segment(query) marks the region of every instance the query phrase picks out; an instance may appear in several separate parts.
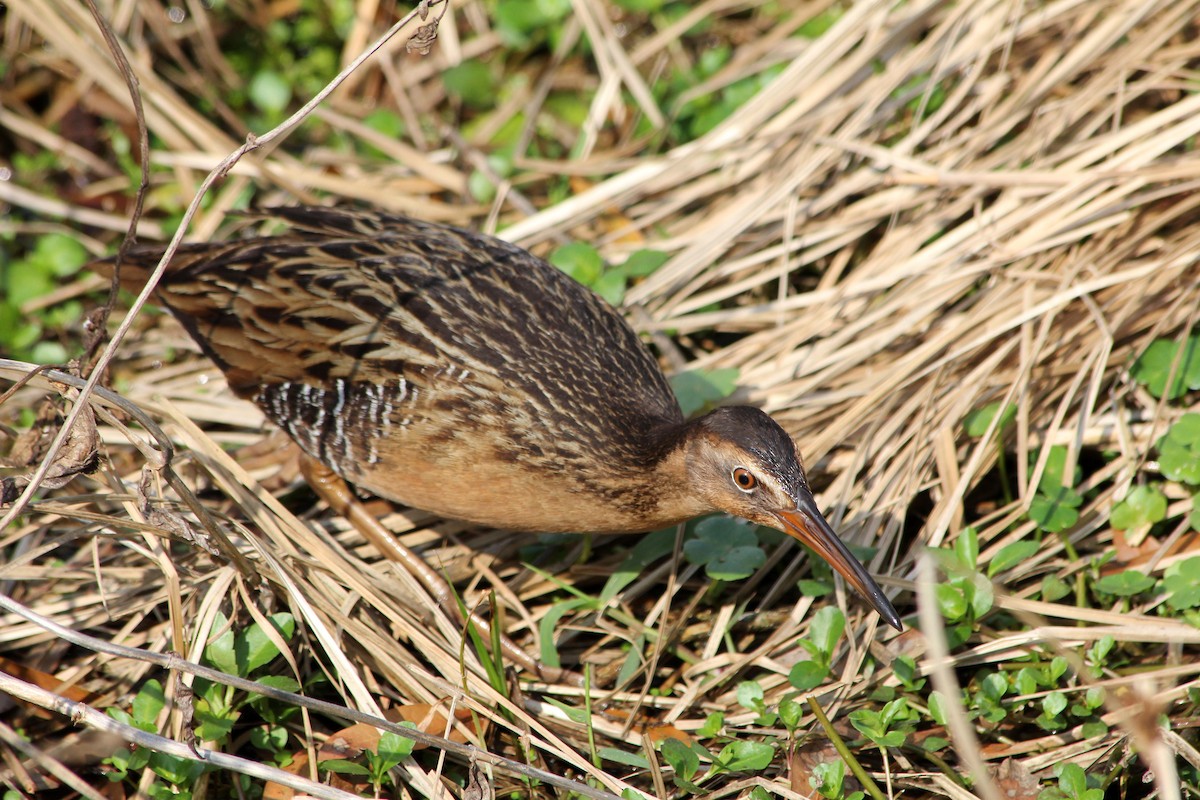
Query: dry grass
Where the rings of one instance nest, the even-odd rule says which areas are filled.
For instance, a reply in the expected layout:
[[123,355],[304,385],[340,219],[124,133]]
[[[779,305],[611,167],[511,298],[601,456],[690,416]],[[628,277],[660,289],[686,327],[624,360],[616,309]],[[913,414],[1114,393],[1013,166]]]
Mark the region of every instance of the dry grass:
[[[1052,444],[1068,444],[1069,462],[1111,450],[1066,540],[1046,535],[1036,555],[997,577],[997,607],[1026,625],[982,626],[968,644],[937,660],[941,642],[882,629],[857,601],[836,594],[851,624],[819,701],[837,720],[890,680],[890,659],[908,652],[944,687],[1023,655],[1070,653],[1106,634],[1141,655],[1136,673],[1106,674],[1108,736],[1082,741],[1077,729],[1014,740],[962,719],[952,721],[951,772],[1011,758],[1036,775],[1061,762],[1125,764],[1134,776],[1154,763],[1161,797],[1174,797],[1174,753],[1196,756],[1187,741],[1152,724],[1159,711],[1188,728],[1186,692],[1196,684],[1197,630],[1145,607],[1095,609],[1035,600],[1044,575],[1071,579],[1114,545],[1107,512],[1146,469],[1151,446],[1181,409],[1157,402],[1128,378],[1127,366],[1154,338],[1185,335],[1200,314],[1198,37],[1199,1],[855,3],[816,40],[788,35],[827,4],[785,3],[772,17],[755,2],[711,1],[697,5],[737,47],[728,65],[695,91],[708,93],[775,63],[781,75],[715,129],[684,145],[655,147],[632,134],[640,118],[658,132],[678,109],[658,107],[650,87],[663,72],[693,56],[679,41],[686,24],[659,31],[594,0],[577,0],[565,34],[589,40],[594,58],[539,56],[526,83],[464,131],[424,124],[407,140],[379,138],[358,121],[378,103],[414,120],[447,119],[441,73],[460,59],[496,56],[501,45],[482,2],[463,0],[447,15],[430,56],[407,55],[397,39],[315,113],[326,131],[372,142],[392,160],[383,164],[316,141],[304,152],[288,141],[242,159],[196,217],[190,238],[209,239],[251,185],[262,203],[334,197],[488,229],[542,252],[565,237],[592,241],[613,261],[644,245],[671,252],[669,264],[630,290],[631,320],[661,346],[666,364],[740,369],[739,398],[766,407],[801,441],[810,468],[826,478],[821,500],[846,538],[879,549],[871,565],[905,614],[917,608],[920,547],[948,547],[967,523],[978,526],[983,564],[1005,544],[1033,536],[1026,512]],[[662,765],[649,743],[663,725],[694,732],[716,710],[741,734],[756,718],[735,701],[740,681],[758,680],[771,706],[786,694],[815,603],[794,590],[808,564],[785,542],[753,578],[713,596],[701,573],[681,560],[658,561],[604,608],[566,612],[554,629],[566,665],[592,664],[591,723],[572,722],[548,701],[584,707],[579,688],[526,682],[499,692],[446,610],[336,518],[277,499],[293,477],[273,459],[252,460],[236,448],[262,438],[260,412],[233,398],[175,325],[143,318],[122,348],[117,386],[159,422],[177,448],[175,469],[214,516],[221,542],[185,545],[181,531],[204,532],[130,442],[145,437],[101,421],[102,471],[38,500],[2,534],[4,594],[65,627],[114,643],[198,661],[220,613],[246,623],[263,611],[288,609],[302,622],[286,670],[301,680],[322,672],[350,708],[449,703],[491,722],[479,747],[617,793],[681,794],[662,773],[593,762],[592,746],[621,748]],[[134,121],[122,79],[84,6],[60,0],[13,0],[4,21],[1,132],[24,151],[51,150],[88,183],[65,190],[0,181],[6,234],[86,226],[89,245],[125,229],[127,179],[100,138],[82,147],[62,131],[75,116]],[[161,236],[163,212],[185,205],[201,178],[243,140],[238,121],[199,113],[196,99],[243,80],[221,56],[220,37],[190,5],[187,25],[172,26],[166,6],[149,2],[104,8],[132,58],[155,147],[145,237]],[[385,522],[453,579],[468,604],[485,606],[494,592],[507,634],[537,652],[539,622],[572,586],[595,597],[631,542],[599,538],[587,563],[576,562],[581,542],[534,573],[522,561],[529,538],[475,531],[416,512],[390,512]],[[466,187],[490,136],[520,110],[534,120],[550,87],[583,86],[594,99],[583,129],[560,133],[576,157],[517,160],[518,185],[504,183],[492,207],[474,202]],[[121,704],[144,678],[165,675],[149,663],[67,647],[60,636],[9,612],[0,621],[3,654],[89,688],[92,708]],[[897,793],[962,797],[966,792],[912,751],[863,749],[859,757]],[[996,443],[964,436],[963,417],[992,401],[1016,404],[1016,424],[1005,440],[1018,493],[1010,504],[996,498]],[[783,797],[810,793],[799,759],[780,756],[755,781]],[[375,3],[362,0],[346,60],[382,29]],[[409,767],[411,792],[444,797],[435,760]],[[1155,572],[1191,552],[1181,530],[1150,559]],[[630,646],[644,649],[646,663],[622,686],[613,682]],[[713,784],[714,796],[743,795],[756,783],[736,780]],[[26,389],[0,410],[9,424],[34,395]],[[158,516],[147,523],[136,490],[143,482]],[[557,204],[546,199],[567,176],[574,191]],[[520,789],[509,772],[494,771],[498,791]],[[179,738],[180,720],[163,716],[159,732]],[[46,742],[76,735],[41,723]],[[280,8],[241,8],[249,21]],[[314,717],[317,734],[337,729]]]

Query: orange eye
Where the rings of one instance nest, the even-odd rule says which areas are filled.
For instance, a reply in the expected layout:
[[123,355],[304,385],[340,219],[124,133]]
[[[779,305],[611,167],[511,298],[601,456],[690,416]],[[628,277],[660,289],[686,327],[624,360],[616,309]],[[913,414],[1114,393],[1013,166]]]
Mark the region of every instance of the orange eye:
[[754,475],[747,469],[743,467],[733,469],[732,478],[739,489],[745,492],[749,492],[756,488],[758,482]]

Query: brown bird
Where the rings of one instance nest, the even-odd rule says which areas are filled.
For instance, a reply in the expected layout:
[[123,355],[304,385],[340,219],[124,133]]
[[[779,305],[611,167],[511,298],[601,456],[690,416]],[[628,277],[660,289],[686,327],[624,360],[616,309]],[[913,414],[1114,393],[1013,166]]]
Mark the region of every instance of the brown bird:
[[[595,294],[537,257],[505,241],[460,229],[378,212],[296,206],[267,212],[292,226],[287,233],[215,244],[183,245],[157,288],[158,298],[224,372],[234,393],[253,401],[311,457],[352,483],[384,498],[449,517],[513,531],[643,532],[719,510],[788,533],[812,548],[854,586],[891,626],[901,628],[898,614],[877,584],[836,535],[815,504],[796,445],[766,413],[749,406],[724,407],[687,422],[660,368],[619,313]],[[140,289],[162,250],[140,249],[122,265],[122,284]]]

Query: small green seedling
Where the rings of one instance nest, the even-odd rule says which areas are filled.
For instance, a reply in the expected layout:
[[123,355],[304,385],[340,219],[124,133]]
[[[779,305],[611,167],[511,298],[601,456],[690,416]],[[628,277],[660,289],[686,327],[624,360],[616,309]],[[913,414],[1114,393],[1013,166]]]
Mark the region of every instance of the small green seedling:
[[1079,517],[1078,509],[1084,498],[1072,488],[1081,480],[1081,469],[1076,464],[1070,480],[1065,480],[1067,449],[1058,445],[1051,447],[1037,492],[1030,504],[1029,518],[1035,522],[1042,531],[1058,533],[1075,525]]
[[983,719],[993,723],[999,723],[1007,717],[1009,710],[1003,699],[1010,689],[1009,681],[1003,674],[996,672],[990,672],[974,683],[979,689],[970,696],[970,706],[973,712]]
[[1072,763],[1064,763],[1055,766],[1053,772],[1057,779],[1057,786],[1045,788],[1038,794],[1038,800],[1103,800],[1104,794],[1100,780],[1086,774],[1079,765]]
[[918,724],[918,713],[910,707],[904,698],[899,698],[888,703],[878,712],[868,709],[861,709],[851,712],[849,719],[853,726],[869,740],[882,749],[901,747]]
[[712,777],[722,773],[745,772],[755,772],[763,770],[770,765],[774,757],[776,750],[774,743],[745,740],[734,740],[726,745],[713,759],[713,765],[707,777]]
[[699,793],[703,791],[693,780],[696,776],[700,768],[700,756],[696,749],[698,745],[689,746],[678,739],[668,738],[663,741],[660,746],[660,753],[667,764],[673,771],[672,781],[679,788],[690,792]]
[[948,580],[935,586],[935,596],[942,615],[948,624],[946,630],[947,640],[952,649],[967,641],[973,631],[977,621],[990,611],[994,603],[994,592],[991,582],[977,570],[979,553],[978,534],[974,528],[968,527],[962,530],[956,538],[953,550],[938,549],[930,551],[946,574]]
[[820,796],[829,800],[861,800],[864,796],[863,791],[856,791],[845,795],[845,765],[842,760],[835,761],[823,762],[815,764],[812,769],[812,774],[809,778],[809,784]]
[[829,675],[835,649],[845,629],[845,618],[841,610],[834,606],[824,606],[813,615],[809,630],[809,638],[800,640],[799,645],[810,653],[811,659],[796,662],[789,672],[789,684],[802,691],[810,691],[823,683]]
[[745,708],[758,714],[755,724],[764,727],[771,727],[777,720],[777,714],[768,711],[765,702],[765,695],[761,685],[756,681],[745,681],[738,684],[736,691],[736,696],[738,704]]
[[[280,655],[279,648],[257,622],[235,633],[222,615],[217,615],[216,628],[225,628],[223,633],[209,642],[204,652],[204,662],[228,674],[246,678],[253,677],[257,681],[284,691],[296,691],[300,685],[291,677],[280,675],[253,675]],[[283,719],[273,716],[272,705],[259,695],[243,695],[231,687],[205,679],[198,678],[194,681],[196,736],[204,741],[223,742],[228,738],[241,715],[243,706],[252,703],[261,715],[266,710],[268,720],[278,723]],[[289,613],[277,613],[267,617],[278,637],[289,642],[295,631],[295,620]],[[274,736],[268,735],[258,740],[262,743],[274,742]]]
[[[390,772],[412,754],[415,744],[414,740],[389,731],[381,732],[380,738],[375,750],[365,750],[361,753],[366,765],[346,759],[329,759],[319,763],[319,769],[324,772],[368,778],[372,785],[375,797],[380,797],[385,782],[391,782]],[[402,726],[416,729],[412,723],[403,722]]]
[[[69,327],[83,315],[83,305],[79,300],[73,299],[28,313],[21,308],[27,301],[47,297],[63,281],[74,276],[90,258],[87,250],[73,237],[57,233],[47,233],[36,238],[32,251],[13,259],[6,267],[0,267],[0,352],[7,357],[44,364],[65,363],[72,354],[64,345],[68,337],[58,340],[57,332]],[[0,265],[6,260],[6,253],[0,251]]]
[[608,265],[594,247],[582,242],[572,242],[559,247],[550,254],[548,261],[583,285],[588,287],[614,306],[619,306],[623,301],[627,287],[633,280],[650,275],[669,259],[669,255],[658,251],[644,250],[634,251],[621,266]]
[[1012,503],[1012,490],[1008,475],[1003,442],[1004,430],[1009,427],[1015,419],[1017,411],[1016,405],[1009,404],[1001,408],[1000,402],[993,402],[971,412],[964,419],[964,429],[968,436],[975,439],[982,438],[995,421],[994,439],[997,452],[997,465],[1001,481],[1001,486],[1006,503]]

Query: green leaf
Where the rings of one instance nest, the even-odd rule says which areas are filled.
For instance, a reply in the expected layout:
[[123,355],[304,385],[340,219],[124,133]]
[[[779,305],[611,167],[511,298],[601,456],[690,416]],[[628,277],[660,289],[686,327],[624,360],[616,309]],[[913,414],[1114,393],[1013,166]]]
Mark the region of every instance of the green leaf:
[[825,596],[833,592],[834,588],[830,583],[826,581],[807,579],[802,579],[797,582],[797,587],[802,594],[808,597],[820,597]]
[[[979,438],[983,436],[1002,406],[999,402],[993,402],[969,413],[964,420],[964,427],[968,436],[972,438]],[[1009,403],[1004,409],[997,427],[997,433],[1001,434],[1015,418],[1017,410],[1015,405]]]
[[714,773],[718,770],[733,772],[746,771],[760,771],[769,766],[774,757],[775,749],[773,745],[767,743],[747,740],[735,740],[726,745],[714,759]]
[[938,724],[944,726],[947,724],[946,702],[944,695],[939,691],[934,690],[928,697],[928,708],[932,719]]
[[587,608],[596,604],[589,598],[571,598],[552,605],[539,621],[538,628],[541,641],[540,655],[542,663],[546,666],[555,669],[561,666],[555,635],[559,622],[566,614],[571,613],[581,608]]
[[724,714],[720,712],[711,712],[706,718],[704,723],[697,729],[696,734],[697,738],[706,739],[716,737],[720,732],[724,725]]
[[978,534],[975,528],[968,526],[960,532],[954,543],[954,550],[960,562],[969,569],[974,570],[977,565],[979,549],[978,544]]
[[1167,382],[1171,367],[1179,351],[1179,343],[1172,339],[1161,339],[1154,341],[1135,362],[1130,371],[1131,378],[1146,386],[1150,394],[1156,398],[1178,399],[1188,390],[1200,388],[1200,337],[1193,335],[1184,340],[1184,354],[1180,359],[1169,393],[1167,389]]
[[145,682],[132,701],[132,718],[136,726],[150,725],[143,730],[154,731],[158,715],[165,706],[165,695],[161,683],[156,679],[150,679]]
[[695,525],[696,537],[684,543],[684,555],[690,563],[704,566],[708,577],[714,580],[740,580],[748,577],[765,563],[766,555],[759,546],[751,523],[723,515],[705,518]]
[[[178,787],[191,785],[207,768],[204,762],[158,752],[151,752],[148,765],[153,772],[171,785]],[[173,797],[174,792],[166,794]]]
[[204,652],[205,658],[217,669],[227,674],[239,675],[237,658],[234,651],[235,639],[234,633],[223,614],[218,613],[215,617],[214,624],[215,629],[224,629],[221,635],[209,641]]
[[90,259],[89,253],[75,237],[57,233],[49,233],[38,237],[30,260],[57,278],[68,278],[77,273]]
[[368,777],[371,775],[370,771],[365,767],[355,762],[344,759],[327,759],[319,762],[318,767],[321,770],[338,774]]
[[1070,488],[1060,488],[1052,495],[1046,495],[1039,492],[1030,503],[1029,518],[1045,531],[1055,533],[1065,530],[1076,524],[1079,516],[1077,509],[1083,498]]
[[1070,797],[1081,800],[1086,790],[1086,774],[1080,766],[1070,761],[1056,766],[1055,770],[1059,779],[1059,788]]
[[598,597],[599,605],[604,606],[623,589],[639,577],[648,565],[672,552],[676,536],[674,527],[649,533],[637,539],[637,543],[631,548],[626,558],[606,582]]
[[548,31],[562,28],[558,24],[571,10],[570,0],[506,0],[497,3],[494,11],[496,29],[506,47],[522,50],[530,48],[535,39],[542,39]]
[[802,691],[810,691],[823,683],[830,673],[828,666],[809,660],[796,662],[789,671],[788,680],[793,687]]
[[615,4],[629,11],[641,13],[650,13],[659,11],[666,0],[614,0]]
[[963,591],[950,584],[940,583],[934,588],[939,607],[944,618],[951,621],[956,621],[965,617],[968,606]]
[[1158,442],[1160,469],[1168,479],[1194,485],[1200,484],[1200,414],[1189,413],[1181,416]]
[[1111,651],[1115,645],[1115,638],[1110,635],[1104,635],[1099,639],[1088,649],[1087,654],[1089,660],[1097,664],[1103,664]]
[[[236,637],[235,646],[239,669],[238,675],[244,677],[270,662],[280,654],[280,650],[256,621],[248,627],[242,635]],[[290,641],[295,629],[295,619],[290,613],[282,612],[271,615],[267,618],[279,636],[286,641]]]
[[820,37],[832,27],[846,13],[846,9],[839,5],[830,5],[803,24],[797,31],[797,35],[805,39],[814,40]]
[[[620,764],[638,769],[647,770],[651,768],[650,762],[643,756],[637,753],[629,752],[613,747],[599,747],[596,752],[602,760]],[[636,794],[640,798],[644,798],[644,795]]]
[[1130,530],[1158,522],[1164,519],[1167,511],[1167,499],[1158,484],[1134,487],[1123,500],[1114,507],[1110,514],[1110,522],[1113,527],[1122,530]]
[[254,75],[248,87],[248,94],[253,103],[262,111],[275,114],[281,113],[287,108],[292,96],[292,86],[283,76],[271,70],[261,70]]
[[841,798],[843,790],[845,773],[845,764],[840,760],[817,763],[813,765],[809,779],[809,785],[823,796],[829,798]]
[[[264,675],[255,677],[255,681],[269,687],[291,692],[297,692],[300,688],[299,684],[293,677],[282,675]],[[250,697],[262,697],[262,695],[251,694]]]
[[670,259],[670,255],[664,252],[646,249],[634,251],[620,267],[620,271],[626,276],[631,278],[648,276],[654,272]]
[[603,273],[591,286],[592,290],[602,297],[605,301],[614,306],[620,306],[624,299],[626,284],[626,278],[620,270],[610,270]]
[[1180,610],[1200,607],[1200,557],[1193,557],[1173,564],[1165,570],[1163,583],[1164,589],[1168,594],[1167,601],[1168,606],[1175,610]]
[[29,261],[20,261],[15,263],[4,273],[0,274],[5,280],[4,286],[7,296],[3,298],[7,304],[17,307],[30,300],[40,298],[50,293],[55,287],[55,280],[51,270]]
[[685,417],[689,417],[697,412],[709,408],[734,393],[740,373],[736,367],[710,370],[691,370],[673,375],[669,380],[671,386],[678,400]]
[[663,758],[675,773],[674,780],[679,787],[698,792],[699,788],[692,784],[691,780],[698,770],[700,763],[698,755],[689,747],[677,739],[669,738],[664,740],[660,746],[660,752]]
[[1023,563],[1037,553],[1039,546],[1038,542],[1030,540],[1018,540],[1002,547],[990,561],[988,565],[987,574],[989,578],[999,573]]
[[1055,575],[1048,575],[1043,578],[1041,586],[1041,599],[1048,602],[1053,602],[1067,596],[1071,591],[1070,585]]
[[1000,701],[1009,690],[1009,683],[1003,674],[993,672],[987,675],[980,683],[981,692],[988,698],[995,701]]
[[794,731],[799,725],[803,716],[803,708],[799,703],[792,699],[788,698],[784,698],[779,701],[778,710],[779,717],[788,731]]
[[559,247],[552,252],[549,257],[549,262],[574,279],[585,286],[592,287],[600,278],[604,270],[604,262],[597,250],[590,245],[582,242],[572,242]]
[[1047,716],[1054,717],[1059,715],[1067,708],[1068,702],[1066,695],[1060,691],[1052,691],[1043,699],[1042,704],[1043,709]]
[[[1066,447],[1059,445],[1054,445],[1050,449],[1039,485],[1039,492],[1053,498],[1065,487],[1075,487],[1081,478],[1081,469],[1078,464],[1074,465],[1073,473],[1070,480],[1065,480],[1068,451]],[[1078,506],[1078,501],[1073,505]]]
[[[414,739],[408,738],[391,731],[383,731],[380,736],[377,752],[389,765],[387,769],[399,764],[411,755],[414,750],[416,743]],[[416,726],[412,723],[405,722],[400,725],[416,730]]]
[[287,728],[280,725],[259,726],[250,731],[250,742],[254,747],[274,753],[280,751],[286,746],[289,736]]
[[406,128],[405,122],[400,115],[390,109],[378,108],[366,114],[362,121],[366,127],[391,139],[398,139],[402,137]]
[[809,640],[828,661],[832,656],[834,650],[844,631],[846,621],[842,612],[837,606],[827,605],[821,608],[813,615],[809,631]]
[[764,692],[760,684],[755,681],[744,681],[739,683],[736,689],[736,694],[737,702],[744,708],[757,712],[761,712],[764,707]]
[[1135,596],[1151,589],[1156,581],[1151,577],[1135,570],[1127,570],[1119,573],[1102,577],[1095,584],[1096,590],[1109,594],[1124,597]]
[[468,106],[479,109],[491,108],[495,103],[498,95],[496,82],[489,67],[479,60],[468,59],[455,66],[442,70],[443,84],[448,95],[458,99]]

